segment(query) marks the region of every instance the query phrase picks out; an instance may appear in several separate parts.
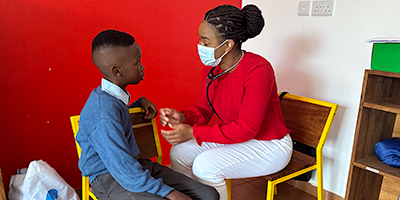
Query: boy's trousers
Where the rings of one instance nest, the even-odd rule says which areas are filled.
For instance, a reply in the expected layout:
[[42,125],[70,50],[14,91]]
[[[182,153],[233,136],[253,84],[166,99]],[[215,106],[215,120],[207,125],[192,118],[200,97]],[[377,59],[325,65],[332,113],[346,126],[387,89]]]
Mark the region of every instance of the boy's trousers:
[[[169,168],[161,165],[148,159],[143,159],[139,158],[138,161],[143,167],[143,168],[148,170],[155,179],[161,178],[163,179],[163,183],[189,196],[194,200],[219,200],[219,195],[217,191],[212,187],[198,182],[180,173],[176,172]],[[121,186],[109,173],[105,174],[99,175],[92,181],[91,185],[94,195],[100,200],[150,200],[167,199],[157,195],[145,192],[139,193],[135,193],[128,191]]]

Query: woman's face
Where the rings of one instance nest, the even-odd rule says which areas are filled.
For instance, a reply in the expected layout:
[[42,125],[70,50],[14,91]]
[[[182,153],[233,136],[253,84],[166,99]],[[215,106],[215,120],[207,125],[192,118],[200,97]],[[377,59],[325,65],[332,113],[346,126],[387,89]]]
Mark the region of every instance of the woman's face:
[[[203,46],[210,47],[214,48],[220,45],[223,41],[223,40],[217,33],[214,27],[210,24],[205,21],[202,21],[198,28],[199,44]],[[217,49],[216,49],[214,54],[215,58],[216,59],[223,55],[225,51],[226,46],[225,48],[226,43],[220,47]]]

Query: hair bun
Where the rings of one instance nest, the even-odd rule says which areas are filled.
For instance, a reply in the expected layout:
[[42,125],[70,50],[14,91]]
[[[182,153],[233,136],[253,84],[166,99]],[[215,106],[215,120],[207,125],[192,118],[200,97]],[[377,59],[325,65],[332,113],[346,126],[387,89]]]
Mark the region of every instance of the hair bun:
[[257,6],[250,4],[242,8],[241,12],[245,17],[247,24],[246,31],[248,35],[248,38],[252,38],[260,34],[264,26],[264,20],[261,11]]

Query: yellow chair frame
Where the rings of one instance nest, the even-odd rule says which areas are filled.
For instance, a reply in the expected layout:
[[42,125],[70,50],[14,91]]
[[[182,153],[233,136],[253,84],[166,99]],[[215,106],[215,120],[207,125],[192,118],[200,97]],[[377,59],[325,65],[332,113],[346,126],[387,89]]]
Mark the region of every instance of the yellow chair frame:
[[[287,127],[292,131],[291,134],[292,139],[312,147],[316,148],[316,159],[310,156],[294,150],[292,156],[290,163],[281,171],[264,177],[267,181],[267,191],[266,200],[273,200],[274,196],[277,192],[276,185],[286,181],[295,177],[313,170],[316,170],[318,182],[317,193],[318,200],[323,200],[323,148],[333,121],[338,105],[336,104],[304,97],[291,94],[286,94],[281,101],[281,108]],[[231,200],[231,180],[227,178],[228,199]]]
[[[154,118],[150,120],[144,119],[144,109],[139,107],[128,109],[131,117],[132,126],[136,141],[141,151],[138,157],[145,158],[156,157],[156,162],[162,164],[162,153],[156,122]],[[82,200],[89,200],[89,195],[92,199],[97,200],[97,199],[91,190],[89,182],[89,178],[82,176]],[[79,129],[79,123],[80,115],[75,116],[71,116],[70,119],[74,135],[74,139]],[[76,148],[78,155],[79,159],[81,155],[81,148],[75,139]]]

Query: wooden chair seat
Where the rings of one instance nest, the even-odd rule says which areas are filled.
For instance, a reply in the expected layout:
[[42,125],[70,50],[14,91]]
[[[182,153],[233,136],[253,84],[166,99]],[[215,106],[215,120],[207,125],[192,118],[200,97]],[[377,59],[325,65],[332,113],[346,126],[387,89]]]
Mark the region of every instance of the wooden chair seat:
[[292,154],[292,157],[290,163],[282,170],[276,173],[262,177],[265,179],[269,181],[273,181],[280,178],[288,175],[306,168],[316,164],[316,158],[310,156],[294,150]]

